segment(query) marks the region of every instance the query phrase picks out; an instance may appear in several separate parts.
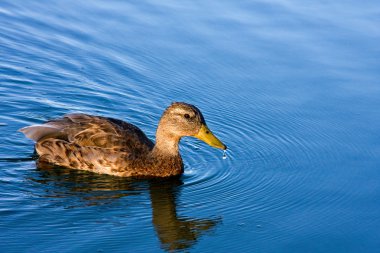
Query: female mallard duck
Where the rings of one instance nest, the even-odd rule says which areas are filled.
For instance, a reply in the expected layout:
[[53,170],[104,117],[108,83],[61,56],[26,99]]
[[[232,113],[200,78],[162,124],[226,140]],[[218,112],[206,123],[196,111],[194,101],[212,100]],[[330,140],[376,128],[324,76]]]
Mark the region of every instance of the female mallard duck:
[[156,133],[156,140],[155,144],[137,127],[129,123],[116,119],[82,114],[68,114],[61,118],[49,121],[42,125],[30,126],[20,129],[27,137],[36,141],[35,149],[39,156],[38,164],[52,164],[65,167],[118,176],[127,177],[135,176],[140,177],[167,177],[183,174],[183,165],[178,146],[182,136],[193,136],[214,147],[225,150],[226,146],[218,139],[209,130],[199,109],[192,105],[176,101],[165,110],[160,120]]

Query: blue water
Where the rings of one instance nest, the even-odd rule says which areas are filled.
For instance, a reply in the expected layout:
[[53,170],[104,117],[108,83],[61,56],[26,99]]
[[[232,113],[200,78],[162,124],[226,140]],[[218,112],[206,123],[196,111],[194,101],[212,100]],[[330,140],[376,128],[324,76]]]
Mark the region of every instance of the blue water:
[[[163,252],[167,251],[210,252],[377,252],[380,247],[380,46],[380,5],[378,1],[287,1],[281,0],[259,1],[35,1],[7,0],[0,3],[0,252]],[[185,164],[185,172],[180,180],[160,181],[138,181],[63,169],[37,170],[33,159],[33,143],[16,130],[27,125],[40,123],[70,112],[82,112],[123,119],[138,126],[153,140],[160,113],[173,101],[183,101],[199,106],[210,128],[229,148],[226,160],[221,152],[191,138],[181,140],[181,151]]]

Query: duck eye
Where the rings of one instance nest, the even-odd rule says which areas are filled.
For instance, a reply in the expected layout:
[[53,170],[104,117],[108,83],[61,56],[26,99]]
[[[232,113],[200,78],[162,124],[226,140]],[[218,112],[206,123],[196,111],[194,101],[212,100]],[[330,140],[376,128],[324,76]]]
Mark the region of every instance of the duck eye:
[[184,114],[184,117],[187,119],[191,118],[190,117],[190,115],[188,114]]

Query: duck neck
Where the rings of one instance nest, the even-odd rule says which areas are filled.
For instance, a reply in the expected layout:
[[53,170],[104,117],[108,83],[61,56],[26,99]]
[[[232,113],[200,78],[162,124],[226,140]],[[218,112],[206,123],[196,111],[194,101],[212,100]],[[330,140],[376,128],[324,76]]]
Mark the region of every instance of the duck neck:
[[149,174],[152,175],[154,174],[161,177],[173,176],[177,176],[183,173],[183,164],[182,159],[179,152],[179,142],[181,137],[174,133],[170,131],[170,127],[167,126],[162,118],[156,132],[156,142],[149,156],[148,155],[147,167],[154,169],[154,172]]
[[152,151],[154,155],[167,156],[171,157],[176,156],[180,156],[179,151],[179,145],[180,137],[174,135],[170,133],[166,132],[158,127],[156,134],[156,142],[154,147]]

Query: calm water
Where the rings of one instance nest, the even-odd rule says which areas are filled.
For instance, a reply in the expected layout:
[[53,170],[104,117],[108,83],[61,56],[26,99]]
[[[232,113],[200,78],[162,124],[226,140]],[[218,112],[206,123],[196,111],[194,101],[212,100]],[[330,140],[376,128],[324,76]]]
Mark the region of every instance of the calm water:
[[[0,3],[0,252],[162,252],[174,250],[196,252],[377,252],[380,247],[380,46],[380,5],[378,1],[288,1],[282,0],[260,1],[130,1],[34,1],[8,0]],[[157,123],[162,112],[173,101],[184,101],[197,105],[203,112],[210,128],[229,146],[228,158],[224,160],[221,152],[191,138],[183,138],[181,147],[186,171],[181,180],[163,181],[136,181],[63,169],[37,170],[32,159],[33,143],[16,130],[27,125],[38,123],[71,112],[82,112],[124,119],[141,127],[153,140]]]

